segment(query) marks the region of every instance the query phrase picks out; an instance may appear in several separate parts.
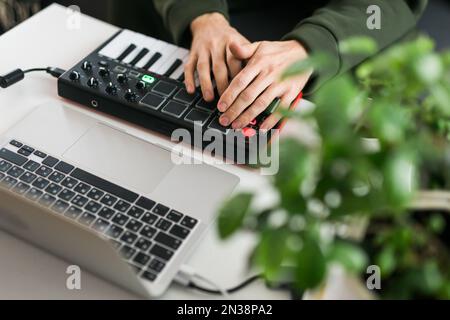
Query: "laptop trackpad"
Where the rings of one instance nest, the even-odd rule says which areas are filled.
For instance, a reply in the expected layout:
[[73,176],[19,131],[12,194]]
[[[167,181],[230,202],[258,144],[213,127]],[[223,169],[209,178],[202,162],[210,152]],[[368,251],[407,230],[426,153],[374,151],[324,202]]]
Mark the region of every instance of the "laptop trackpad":
[[174,165],[172,161],[170,152],[161,148],[115,129],[99,123],[94,126],[86,133],[69,149],[65,153],[63,157],[78,164],[83,168],[121,185],[141,192],[147,194],[151,193],[155,188],[165,177]]

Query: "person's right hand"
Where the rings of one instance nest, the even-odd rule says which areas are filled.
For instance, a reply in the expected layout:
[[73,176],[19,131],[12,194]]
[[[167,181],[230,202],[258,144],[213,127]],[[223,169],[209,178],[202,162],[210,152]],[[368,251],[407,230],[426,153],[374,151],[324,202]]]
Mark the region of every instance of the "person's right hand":
[[195,90],[195,70],[198,74],[203,98],[207,101],[212,101],[214,98],[214,91],[211,76],[212,71],[220,96],[225,91],[229,84],[229,79],[234,77],[239,73],[242,68],[242,61],[235,58],[231,53],[229,49],[229,43],[249,44],[249,41],[233,28],[222,14],[218,13],[209,13],[198,17],[191,22],[192,42],[189,59],[185,66],[185,83],[187,91],[192,94]]

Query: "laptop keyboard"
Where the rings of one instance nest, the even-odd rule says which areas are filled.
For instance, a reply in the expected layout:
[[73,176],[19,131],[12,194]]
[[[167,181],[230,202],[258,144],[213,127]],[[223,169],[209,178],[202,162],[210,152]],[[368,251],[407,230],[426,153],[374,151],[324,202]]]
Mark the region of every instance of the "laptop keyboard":
[[18,152],[5,148],[0,148],[0,187],[6,188],[62,215],[79,223],[89,227],[109,238],[114,246],[139,275],[149,281],[154,281],[162,271],[198,223],[196,219],[183,214],[164,205],[142,196],[49,155],[12,139],[9,144]]

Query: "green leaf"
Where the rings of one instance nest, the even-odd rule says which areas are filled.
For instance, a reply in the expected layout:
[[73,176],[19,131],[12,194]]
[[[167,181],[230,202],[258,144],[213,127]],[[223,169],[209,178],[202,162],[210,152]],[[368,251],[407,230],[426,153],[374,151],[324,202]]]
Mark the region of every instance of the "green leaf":
[[389,246],[385,246],[379,253],[376,258],[376,263],[380,268],[383,278],[389,276],[395,269],[397,265],[397,261],[393,247]]
[[339,51],[343,54],[358,54],[371,55],[376,53],[378,49],[378,46],[376,42],[373,38],[361,36],[362,37],[353,37],[343,41],[339,45]]
[[295,282],[297,287],[302,290],[306,289],[315,288],[321,284],[325,277],[326,273],[326,263],[325,258],[317,242],[311,239],[306,239],[303,244],[302,249],[298,252],[297,257],[297,267],[295,277]]
[[286,241],[289,234],[285,229],[265,229],[261,235],[261,239],[254,253],[254,262],[261,268],[266,280],[271,281],[276,281],[278,278],[282,263],[285,257],[287,250]]
[[286,71],[283,72],[281,79],[284,80],[291,77],[296,76],[309,71],[313,69],[316,70],[320,70],[327,67],[329,63],[330,59],[327,55],[323,54],[317,54],[311,56],[307,58],[296,62],[289,66]]
[[336,241],[332,246],[328,255],[329,261],[333,261],[338,263],[348,270],[349,272],[356,273],[360,273],[367,268],[368,264],[368,258],[366,254],[362,248],[354,244],[348,242],[340,241]]
[[220,238],[224,239],[227,238],[240,228],[245,216],[249,210],[253,195],[249,193],[240,193],[230,199],[225,203],[223,205],[219,212],[218,223],[218,229]]

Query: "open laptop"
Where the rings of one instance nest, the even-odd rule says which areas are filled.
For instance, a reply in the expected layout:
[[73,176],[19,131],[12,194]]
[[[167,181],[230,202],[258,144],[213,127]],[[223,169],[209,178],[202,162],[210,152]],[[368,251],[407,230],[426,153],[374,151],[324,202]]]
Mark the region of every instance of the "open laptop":
[[165,291],[189,254],[213,220],[218,206],[232,191],[239,181],[238,177],[206,164],[176,164],[172,161],[170,150],[140,139],[89,116],[57,103],[39,106],[0,137],[0,228],[27,240],[142,296],[153,297],[160,295]]

